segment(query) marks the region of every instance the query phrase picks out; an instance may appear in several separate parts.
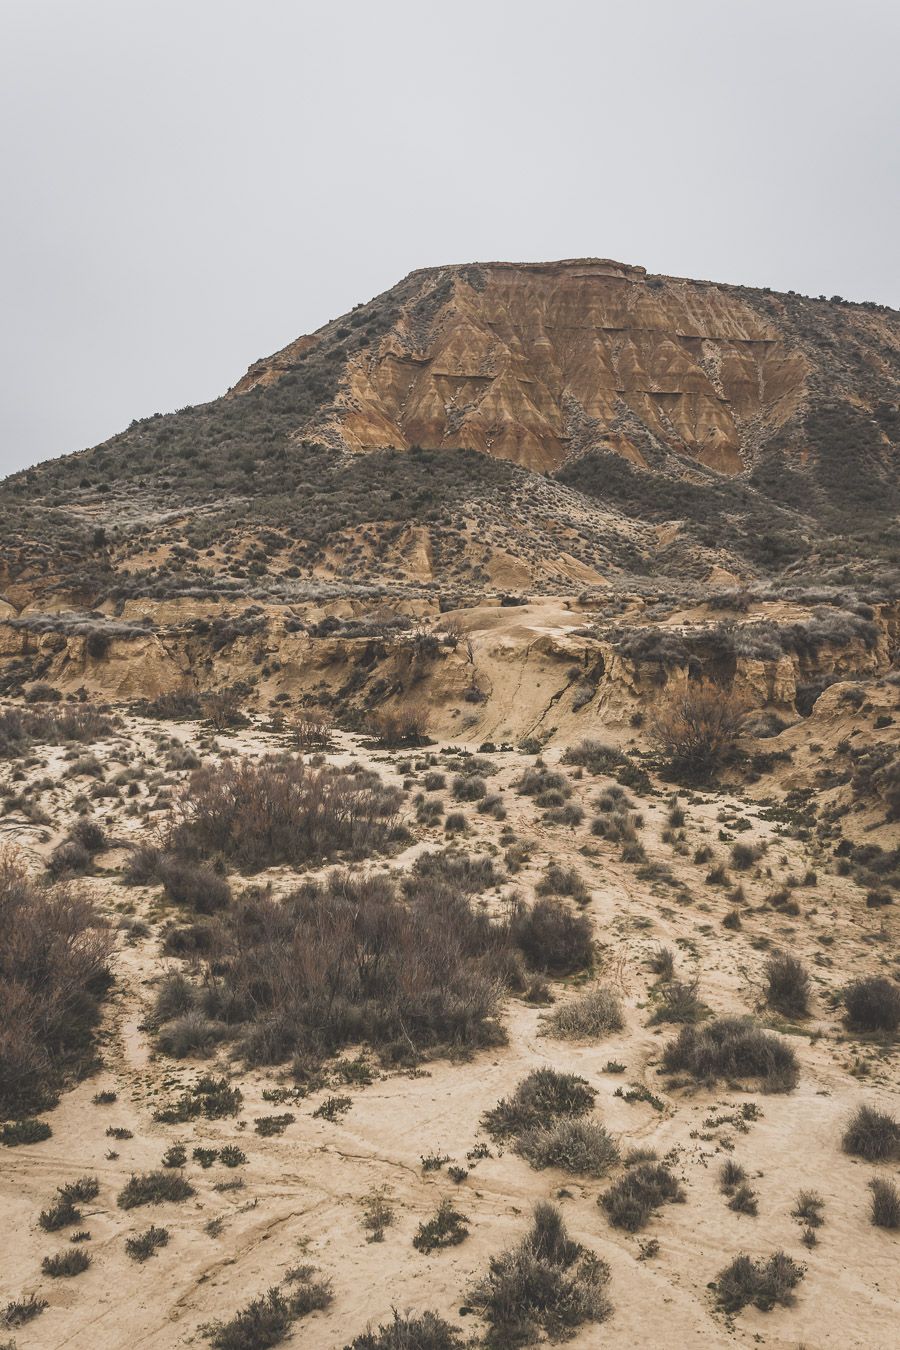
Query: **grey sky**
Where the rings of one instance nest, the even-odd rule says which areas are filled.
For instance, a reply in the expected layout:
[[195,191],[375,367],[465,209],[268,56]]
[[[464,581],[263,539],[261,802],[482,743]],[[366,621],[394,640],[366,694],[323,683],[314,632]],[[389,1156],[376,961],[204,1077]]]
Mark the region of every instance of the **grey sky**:
[[251,361],[379,292],[417,266],[453,261],[606,255],[662,272],[900,304],[899,6],[895,0],[595,0],[457,0],[441,5],[411,0],[0,0],[0,472],[97,442],[139,416],[214,397],[236,380]]

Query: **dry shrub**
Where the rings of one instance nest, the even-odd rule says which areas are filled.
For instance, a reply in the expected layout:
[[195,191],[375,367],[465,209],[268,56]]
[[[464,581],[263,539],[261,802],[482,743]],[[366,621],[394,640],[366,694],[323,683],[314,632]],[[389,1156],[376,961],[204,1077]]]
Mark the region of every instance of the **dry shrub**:
[[463,1340],[458,1330],[430,1310],[419,1316],[410,1313],[402,1315],[395,1309],[391,1323],[381,1325],[375,1330],[369,1329],[350,1343],[344,1350],[463,1350]]
[[699,1027],[684,1026],[676,1039],[668,1043],[663,1049],[662,1064],[665,1072],[685,1071],[700,1081],[752,1078],[758,1079],[763,1090],[770,1092],[787,1092],[795,1087],[799,1078],[799,1069],[793,1048],[783,1039],[765,1032],[748,1021],[736,1018],[720,1018]]
[[677,779],[690,782],[709,782],[734,755],[746,713],[746,707],[733,695],[713,683],[691,685],[673,696],[653,717],[649,727],[651,739],[664,758],[669,772]]
[[548,1125],[539,1125],[525,1131],[517,1137],[514,1147],[534,1168],[556,1167],[574,1174],[597,1178],[605,1175],[619,1160],[619,1148],[607,1129],[597,1121],[568,1117],[564,1117]]
[[810,978],[803,962],[786,951],[771,954],[765,963],[764,972],[767,983],[766,997],[768,1005],[788,1017],[802,1017],[808,1014],[811,989]]
[[647,1161],[633,1166],[599,1198],[598,1203],[606,1212],[611,1225],[633,1233],[644,1227],[655,1210],[665,1203],[682,1203],[685,1199],[685,1192],[672,1172],[662,1163]]
[[805,1269],[781,1250],[767,1259],[754,1261],[742,1253],[718,1274],[716,1288],[719,1305],[727,1312],[736,1312],[751,1303],[763,1311],[770,1311],[777,1303],[788,1307],[793,1300],[792,1291],[804,1277]]
[[331,859],[340,851],[359,858],[388,849],[398,835],[399,791],[385,787],[375,773],[341,771],[331,767],[313,768],[300,758],[285,756],[201,769],[194,773],[179,803],[179,818],[168,839],[171,851],[190,860],[219,854],[249,872],[277,864],[296,864]]
[[873,1225],[890,1230],[900,1229],[900,1192],[894,1182],[887,1178],[873,1178],[868,1185],[872,1193],[870,1218]]
[[855,1112],[848,1123],[842,1139],[842,1146],[845,1152],[872,1162],[886,1161],[900,1155],[900,1123],[889,1114],[863,1104]]
[[31,883],[15,851],[0,850],[0,1115],[12,1116],[53,1105],[66,1076],[86,1072],[92,1058],[92,1034],[98,1019],[100,1002],[110,983],[108,960],[112,945],[112,934],[103,927],[91,903],[62,886],[40,890]]
[[333,1299],[330,1280],[317,1278],[314,1269],[309,1266],[302,1266],[288,1272],[287,1279],[292,1287],[285,1293],[275,1285],[263,1295],[251,1301],[227,1322],[216,1323],[203,1330],[213,1350],[265,1350],[280,1343],[289,1336],[294,1321],[310,1312],[328,1307]]
[[367,733],[387,748],[414,747],[428,743],[428,723],[427,710],[420,704],[409,704],[390,709],[383,708],[371,714],[366,727]]
[[847,1022],[850,1029],[868,1032],[885,1032],[891,1035],[895,1034],[900,1026],[900,985],[884,977],[867,977],[851,983],[844,991],[843,996]]
[[558,975],[570,974],[588,968],[593,964],[594,954],[591,922],[585,915],[574,915],[564,902],[554,897],[541,897],[529,908],[523,905],[518,907],[513,916],[511,926],[512,936],[533,969]]
[[279,903],[263,895],[248,896],[217,921],[215,978],[204,996],[204,1009],[208,1016],[243,1026],[243,1051],[251,1062],[276,1063],[300,1051],[320,1056],[365,1040],[390,1061],[409,1061],[440,1048],[470,1049],[503,1042],[504,1036],[498,1021],[500,999],[511,960],[507,926],[492,922],[461,890],[446,884],[415,890],[406,902],[399,897],[392,879],[383,875],[355,876],[335,870],[322,882],[309,882]]
[[468,1303],[489,1322],[486,1345],[498,1350],[538,1343],[542,1333],[550,1340],[569,1339],[584,1322],[603,1322],[613,1310],[607,1295],[610,1273],[608,1265],[569,1237],[560,1210],[547,1202],[535,1206],[533,1226],[520,1244],[491,1259],[488,1274],[468,1291]]
[[594,1039],[622,1029],[624,1022],[621,1000],[611,987],[601,985],[584,993],[555,1009],[544,1021],[546,1033],[558,1038],[571,1039]]
[[92,743],[109,735],[115,730],[112,720],[87,704],[60,708],[8,708],[0,711],[0,760],[11,759],[24,754],[34,744]]
[[597,1091],[582,1077],[548,1068],[540,1068],[532,1071],[520,1082],[511,1097],[502,1099],[482,1117],[482,1125],[493,1138],[500,1140],[522,1135],[528,1130],[552,1124],[563,1117],[574,1118],[583,1116],[592,1109]]

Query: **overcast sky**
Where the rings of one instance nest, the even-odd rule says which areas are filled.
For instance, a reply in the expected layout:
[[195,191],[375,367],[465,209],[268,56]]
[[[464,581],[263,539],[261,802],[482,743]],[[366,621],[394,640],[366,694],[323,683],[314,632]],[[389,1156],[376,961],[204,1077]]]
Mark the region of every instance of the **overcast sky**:
[[607,256],[666,273],[900,304],[899,0],[538,0],[314,0],[0,0],[0,472],[95,443],[137,417],[212,398],[236,381],[250,362],[385,289],[415,267],[451,261]]

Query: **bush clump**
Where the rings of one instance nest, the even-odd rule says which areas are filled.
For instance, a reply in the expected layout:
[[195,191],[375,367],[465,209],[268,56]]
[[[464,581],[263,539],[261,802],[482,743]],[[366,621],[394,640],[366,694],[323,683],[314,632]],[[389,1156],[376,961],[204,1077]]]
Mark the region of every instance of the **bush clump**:
[[9,1147],[14,1147],[33,1144],[44,1141],[52,1136],[52,1130],[47,1122],[33,1118],[25,1118],[17,1120],[6,1122],[0,1126],[0,1144]]
[[489,1323],[486,1345],[500,1349],[535,1344],[543,1334],[550,1340],[568,1339],[585,1322],[603,1323],[613,1310],[608,1297],[609,1267],[595,1255],[570,1238],[559,1210],[547,1202],[535,1207],[533,1225],[520,1244],[491,1259],[488,1274],[468,1291],[468,1304]]
[[722,1309],[730,1313],[737,1312],[751,1303],[763,1311],[769,1311],[777,1304],[788,1307],[793,1300],[793,1290],[805,1276],[805,1269],[781,1250],[766,1259],[753,1260],[742,1253],[718,1274],[716,1282],[717,1299]]
[[375,1330],[370,1329],[349,1343],[343,1350],[463,1350],[464,1343],[460,1331],[431,1311],[418,1315],[410,1314],[402,1315],[395,1310],[391,1322],[380,1326]]
[[440,1202],[437,1210],[430,1220],[421,1222],[412,1241],[413,1248],[425,1254],[448,1246],[461,1244],[469,1234],[468,1218],[454,1208],[449,1198],[445,1197]]
[[732,695],[714,684],[690,685],[682,692],[674,696],[652,719],[649,727],[652,740],[664,759],[669,773],[679,781],[705,783],[714,779],[722,767],[734,756],[746,713],[744,706]]
[[686,1072],[700,1081],[749,1078],[758,1079],[763,1090],[771,1093],[792,1091],[799,1079],[799,1068],[794,1050],[786,1041],[762,1030],[746,1020],[735,1018],[720,1018],[698,1027],[682,1026],[677,1038],[665,1045],[662,1056],[662,1065],[665,1072]]
[[569,1117],[564,1117],[546,1125],[533,1126],[517,1136],[514,1147],[535,1169],[541,1170],[547,1167],[556,1167],[574,1174],[593,1177],[603,1177],[619,1160],[619,1151],[615,1140],[599,1122]]
[[126,1210],[149,1204],[183,1201],[195,1194],[195,1189],[180,1173],[171,1171],[153,1171],[146,1173],[132,1175],[117,1197],[117,1203],[119,1207]]
[[293,865],[331,859],[342,852],[358,859],[388,850],[400,837],[398,814],[401,798],[399,790],[385,787],[375,773],[345,771],[329,766],[313,767],[301,757],[284,756],[205,767],[195,771],[179,804],[180,818],[170,834],[169,845],[171,852],[190,861],[219,854],[243,870],[252,871],[279,864]]
[[520,1083],[511,1097],[502,1099],[482,1117],[482,1125],[493,1138],[500,1140],[521,1135],[530,1129],[551,1124],[563,1117],[580,1117],[592,1109],[597,1093],[584,1078],[570,1073],[561,1073],[549,1067],[532,1070]]
[[686,1198],[683,1188],[668,1167],[659,1162],[641,1162],[632,1167],[599,1198],[598,1203],[606,1211],[610,1224],[630,1232],[637,1232],[646,1225],[655,1209],[666,1203],[682,1203]]
[[854,982],[845,988],[843,995],[847,1024],[851,1029],[867,1032],[885,1032],[892,1035],[896,1033],[900,1024],[900,986],[885,977],[867,977]]
[[591,922],[586,916],[573,914],[564,902],[554,897],[540,897],[530,908],[522,906],[517,909],[511,923],[511,936],[533,969],[557,975],[571,974],[588,968],[593,964],[594,954]]
[[91,1264],[91,1255],[81,1247],[76,1247],[43,1258],[41,1265],[42,1273],[55,1278],[69,1278],[84,1272]]
[[889,1114],[863,1104],[855,1112],[848,1123],[842,1139],[842,1147],[845,1152],[871,1162],[883,1162],[900,1155],[900,1123]]
[[610,986],[599,985],[553,1010],[543,1021],[545,1033],[560,1039],[596,1039],[622,1029],[624,1022],[621,1000]]
[[874,1178],[868,1183],[872,1194],[870,1212],[872,1225],[891,1230],[900,1229],[900,1192],[894,1182],[887,1178]]
[[205,1333],[213,1350],[265,1350],[278,1344],[288,1336],[295,1321],[313,1311],[328,1308],[333,1298],[330,1280],[318,1278],[313,1266],[300,1266],[287,1273],[286,1280],[291,1286],[286,1293],[274,1285],[264,1295],[252,1300],[229,1321],[217,1323],[207,1328]]
[[54,1105],[65,1078],[84,1075],[93,1061],[93,1033],[99,1018],[100,1004],[112,981],[108,965],[113,939],[91,903],[62,886],[38,888],[28,878],[21,859],[10,849],[0,849],[0,1116],[13,1117]]
[[132,1259],[140,1263],[145,1261],[155,1254],[157,1249],[168,1244],[169,1238],[169,1230],[163,1227],[152,1226],[140,1234],[126,1239],[125,1246],[126,1254]]
[[788,1017],[802,1017],[808,1015],[811,989],[810,977],[802,961],[788,952],[778,952],[770,955],[764,965],[764,974],[766,981],[766,999],[769,1006]]

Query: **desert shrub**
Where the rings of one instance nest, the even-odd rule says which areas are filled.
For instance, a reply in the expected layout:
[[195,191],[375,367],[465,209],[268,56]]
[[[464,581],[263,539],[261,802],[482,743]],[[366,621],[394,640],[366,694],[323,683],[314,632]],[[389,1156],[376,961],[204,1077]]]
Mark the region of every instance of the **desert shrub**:
[[548,866],[544,875],[536,887],[537,895],[550,895],[569,896],[578,903],[586,903],[590,896],[590,891],[576,868],[566,868],[552,861]]
[[52,1128],[44,1121],[33,1118],[24,1118],[18,1120],[6,1122],[0,1125],[0,1144],[9,1147],[14,1147],[33,1144],[41,1142],[52,1136]]
[[42,1273],[55,1278],[69,1278],[82,1273],[91,1265],[91,1256],[84,1248],[76,1247],[43,1258],[41,1265]]
[[159,1022],[167,1022],[187,1014],[197,1006],[198,992],[194,985],[179,971],[163,977],[158,987],[154,1002],[154,1021]]
[[808,1014],[811,987],[809,975],[801,960],[787,952],[775,952],[766,959],[763,972],[766,979],[766,999],[769,1006],[789,1017],[802,1017]]
[[100,1003],[110,984],[108,960],[113,940],[90,902],[62,887],[43,889],[32,884],[14,852],[0,850],[0,1115],[13,1116],[52,1105],[66,1077],[83,1075],[92,1062],[93,1032],[99,1017]]
[[456,775],[453,784],[453,797],[459,801],[479,801],[485,797],[487,792],[487,786],[484,779],[476,775]]
[[231,890],[227,880],[207,865],[197,864],[175,858],[164,857],[159,863],[158,874],[168,898],[176,904],[183,905],[202,915],[209,915],[227,906],[231,899]]
[[868,1032],[882,1031],[891,1034],[896,1033],[900,1024],[900,986],[885,977],[868,977],[853,982],[844,989],[843,997],[847,1023],[851,1029]]
[[140,1234],[126,1239],[125,1246],[126,1254],[134,1260],[141,1263],[150,1258],[158,1248],[167,1245],[169,1238],[169,1230],[163,1227],[152,1226]]
[[333,1299],[330,1281],[317,1277],[313,1267],[303,1266],[288,1272],[286,1279],[292,1287],[285,1293],[275,1285],[263,1295],[251,1301],[227,1322],[219,1322],[204,1330],[213,1350],[265,1350],[279,1343],[289,1335],[294,1321],[310,1312],[328,1307]]
[[49,1306],[48,1302],[32,1293],[22,1299],[9,1301],[4,1310],[3,1319],[6,1327],[13,1328],[25,1325],[39,1315]]
[[671,948],[660,945],[651,955],[648,962],[650,970],[664,982],[672,979],[674,974],[675,957]]
[[412,704],[392,709],[381,709],[371,714],[366,729],[370,735],[386,748],[415,747],[428,743],[428,723],[427,712],[424,706]]
[[632,1167],[599,1198],[598,1202],[605,1211],[612,1226],[635,1232],[644,1227],[655,1210],[665,1203],[682,1203],[685,1199],[685,1192],[672,1172],[663,1163],[645,1162]]
[[446,776],[442,773],[438,771],[429,771],[423,776],[422,783],[424,791],[431,792],[442,790],[446,787]]
[[119,1207],[126,1210],[142,1205],[184,1201],[195,1193],[194,1187],[176,1171],[152,1171],[144,1174],[133,1174],[117,1196],[117,1203]]
[[520,1082],[511,1097],[503,1099],[482,1117],[482,1125],[494,1138],[501,1139],[520,1134],[531,1128],[552,1123],[561,1117],[581,1117],[592,1109],[597,1092],[582,1077],[567,1073],[560,1073],[550,1068],[541,1068],[532,1071]]
[[703,1015],[706,1008],[697,995],[698,979],[689,982],[671,979],[661,983],[655,991],[656,1001],[650,1024],[669,1023],[696,1023]]
[[225,1166],[232,1168],[246,1164],[248,1160],[246,1155],[240,1148],[235,1145],[224,1145],[219,1152],[219,1161]]
[[756,1194],[748,1184],[738,1186],[728,1203],[728,1208],[735,1212],[756,1216],[758,1212],[758,1200]]
[[872,1194],[870,1212],[872,1225],[891,1230],[900,1229],[900,1192],[894,1182],[887,1178],[873,1178],[868,1184]]
[[429,852],[418,855],[409,876],[404,882],[404,891],[412,899],[420,898],[438,886],[446,886],[467,894],[477,894],[498,884],[501,878],[497,873],[491,859],[487,857],[474,857],[462,852],[447,849],[439,852]]
[[812,1191],[802,1190],[797,1195],[794,1207],[791,1212],[791,1216],[811,1228],[819,1228],[824,1222],[821,1212],[824,1207],[825,1203],[821,1196]]
[[617,1163],[619,1156],[618,1146],[606,1129],[596,1121],[564,1116],[548,1125],[535,1126],[518,1135],[514,1147],[535,1169],[554,1167],[576,1174],[593,1177],[602,1177]]
[[651,738],[664,759],[668,771],[677,778],[689,782],[707,782],[714,778],[723,765],[734,755],[745,716],[745,708],[732,694],[712,684],[690,685],[682,692],[677,693],[650,721]]
[[558,1038],[573,1039],[597,1038],[622,1029],[624,1022],[621,1000],[611,987],[600,985],[561,1005],[544,1019],[544,1026],[547,1033]]
[[295,1114],[289,1112],[257,1117],[254,1122],[256,1133],[263,1137],[274,1137],[283,1134],[286,1128],[296,1120]]
[[463,893],[468,884],[481,885],[489,874],[462,859],[426,864],[406,879],[404,899],[399,896],[392,878],[380,875],[356,876],[335,870],[320,882],[308,882],[279,903],[262,894],[246,897],[220,918],[217,942],[217,998],[226,1017],[242,1029],[241,1047],[248,1061],[259,1063],[278,1063],[296,1052],[331,1054],[348,1044],[366,1041],[390,1062],[449,1047],[459,1050],[500,1043],[503,1035],[498,1019],[503,984],[519,975],[507,924],[494,922]]
[[209,1119],[218,1119],[238,1114],[243,1098],[240,1088],[230,1086],[225,1077],[217,1078],[204,1076],[171,1105],[157,1108],[152,1119],[164,1123],[184,1123],[202,1117]]
[[132,848],[123,868],[122,881],[127,885],[151,885],[159,879],[162,856],[160,849],[150,845],[139,845]]
[[732,1194],[738,1186],[745,1182],[747,1178],[747,1174],[744,1168],[733,1159],[726,1159],[723,1163],[719,1173],[720,1189],[727,1194]]
[[210,1020],[197,1010],[191,1010],[181,1016],[163,1024],[157,1032],[156,1045],[163,1053],[179,1059],[191,1056],[206,1057],[213,1053],[216,1046],[229,1035],[229,1028],[222,1022]]
[[379,1326],[374,1332],[371,1328],[351,1342],[343,1350],[463,1350],[464,1342],[458,1330],[435,1314],[429,1311],[421,1315],[408,1314],[402,1315],[395,1310],[391,1322]]
[[497,1349],[535,1344],[543,1334],[550,1340],[568,1339],[584,1322],[602,1323],[612,1311],[607,1292],[610,1276],[608,1265],[570,1238],[559,1210],[546,1202],[535,1207],[533,1225],[520,1244],[491,1259],[488,1274],[469,1289],[467,1301],[489,1324],[486,1344]]
[[449,812],[446,817],[445,822],[445,831],[446,835],[465,834],[468,830],[468,824],[464,813],[460,812]]
[[463,1242],[469,1233],[467,1216],[454,1209],[450,1200],[446,1196],[440,1200],[435,1216],[420,1224],[412,1242],[413,1248],[427,1254],[432,1251]]
[[529,908],[522,906],[514,913],[510,927],[513,941],[522,951],[531,968],[560,976],[589,968],[593,963],[594,956],[591,921],[585,916],[573,914],[563,902],[553,897],[541,897]]
[[785,1092],[794,1089],[799,1078],[799,1068],[793,1048],[781,1038],[765,1032],[748,1021],[735,1018],[720,1018],[700,1026],[683,1026],[677,1038],[663,1047],[662,1064],[665,1072],[686,1072],[700,1081],[751,1078],[758,1079],[765,1092]]
[[792,1301],[792,1292],[805,1275],[805,1268],[780,1250],[766,1260],[761,1259],[754,1261],[742,1253],[718,1274],[716,1282],[717,1301],[724,1311],[731,1313],[739,1311],[750,1303],[764,1311],[770,1310],[777,1304],[788,1307]]
[[534,797],[541,804],[540,799],[550,792],[559,794],[559,799],[544,804],[557,805],[572,794],[572,789],[565,775],[539,765],[527,769],[515,785],[518,794]]
[[88,705],[58,707],[30,707],[26,709],[8,708],[0,711],[0,760],[10,759],[23,755],[35,744],[93,743],[109,736],[115,729],[113,720]]
[[249,872],[277,864],[296,864],[333,858],[340,851],[358,858],[387,850],[398,837],[397,814],[401,798],[398,790],[385,787],[374,773],[344,772],[328,766],[314,768],[301,758],[284,756],[257,761],[244,760],[195,771],[179,803],[179,819],[171,832],[169,844],[171,851],[189,860],[219,854]]
[[69,831],[69,838],[84,848],[91,854],[101,851],[107,847],[107,841],[105,833],[101,825],[88,817],[82,817],[75,821]]
[[900,1155],[900,1123],[889,1114],[864,1104],[858,1108],[850,1119],[843,1135],[842,1146],[845,1152],[860,1157],[870,1162],[886,1161]]

